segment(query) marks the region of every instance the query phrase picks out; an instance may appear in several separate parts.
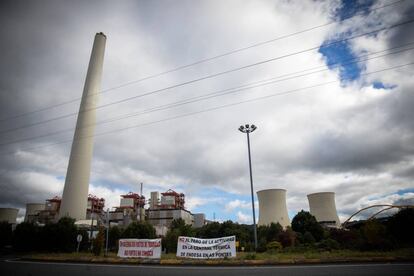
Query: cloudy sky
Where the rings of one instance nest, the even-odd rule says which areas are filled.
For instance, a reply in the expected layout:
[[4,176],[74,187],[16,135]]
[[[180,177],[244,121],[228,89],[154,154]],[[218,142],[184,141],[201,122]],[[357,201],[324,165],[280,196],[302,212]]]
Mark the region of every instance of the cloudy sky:
[[[0,2],[0,206],[20,208],[19,216],[23,216],[26,202],[39,202],[62,193],[76,118],[95,32],[107,34],[102,90],[97,111],[98,122],[91,175],[90,193],[106,198],[107,207],[118,206],[120,194],[138,190],[140,181],[144,183],[144,194],[171,189],[186,193],[186,207],[193,212],[204,212],[208,219],[225,220],[229,219],[243,223],[252,223],[246,137],[236,129],[242,124],[253,123],[259,127],[251,136],[254,189],[283,188],[287,190],[287,202],[290,218],[301,209],[309,210],[306,194],[322,191],[335,191],[338,212],[342,220],[362,207],[377,203],[413,203],[414,193],[414,78],[414,22],[414,3],[408,0],[360,1],[207,1],[7,1]],[[152,91],[159,91],[147,96],[135,97]]]

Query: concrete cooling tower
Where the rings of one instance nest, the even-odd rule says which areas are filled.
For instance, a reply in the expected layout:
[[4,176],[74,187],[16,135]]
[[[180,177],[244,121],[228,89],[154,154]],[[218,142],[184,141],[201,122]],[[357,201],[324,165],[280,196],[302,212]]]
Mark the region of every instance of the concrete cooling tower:
[[11,224],[16,224],[17,217],[19,209],[11,208],[0,208],[0,222],[7,222]]
[[76,127],[69,160],[61,204],[59,213],[59,217],[69,216],[77,220],[82,220],[86,218],[87,202],[89,186],[90,172],[93,149],[95,125],[96,121],[96,109],[98,97],[100,89],[106,40],[106,36],[102,33],[97,33],[95,37],[86,78],[78,115]]
[[31,216],[38,215],[40,211],[44,210],[45,208],[45,204],[43,203],[27,203],[26,206],[26,212],[24,221],[26,222],[29,220],[29,216]]
[[315,193],[307,195],[309,203],[310,213],[315,217],[318,222],[327,226],[336,227],[340,227],[340,221],[337,213],[335,201],[335,192],[318,192],[320,193]]
[[278,223],[284,228],[290,225],[290,221],[288,215],[287,207],[286,202],[286,190],[282,189],[268,189],[266,190],[262,190],[257,192],[259,203],[259,220],[258,225],[268,225],[272,223]]

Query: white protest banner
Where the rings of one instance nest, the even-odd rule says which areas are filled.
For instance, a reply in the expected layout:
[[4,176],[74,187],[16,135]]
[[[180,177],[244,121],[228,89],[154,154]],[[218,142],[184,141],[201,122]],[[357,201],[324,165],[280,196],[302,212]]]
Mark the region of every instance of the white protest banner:
[[178,238],[177,249],[177,257],[191,258],[200,259],[209,259],[226,258],[236,257],[236,245],[235,247],[236,237],[234,236],[224,237],[220,238],[208,239],[202,239],[190,237],[181,236]]
[[161,258],[161,239],[119,239],[119,245],[118,256],[124,258]]

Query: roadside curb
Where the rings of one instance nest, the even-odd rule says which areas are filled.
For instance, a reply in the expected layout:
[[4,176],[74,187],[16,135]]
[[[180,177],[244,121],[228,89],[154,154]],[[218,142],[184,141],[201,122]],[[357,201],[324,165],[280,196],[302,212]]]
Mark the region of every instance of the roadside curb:
[[404,258],[384,257],[372,258],[338,259],[321,260],[317,259],[294,259],[278,261],[272,260],[234,260],[236,261],[228,260],[222,261],[202,260],[163,260],[158,259],[154,260],[146,259],[121,260],[117,261],[101,259],[92,259],[88,260],[76,259],[64,259],[42,258],[32,258],[24,257],[18,259],[23,261],[38,262],[69,263],[115,265],[146,265],[169,266],[246,266],[287,266],[304,265],[337,264],[353,264],[376,263],[414,263],[414,258]]

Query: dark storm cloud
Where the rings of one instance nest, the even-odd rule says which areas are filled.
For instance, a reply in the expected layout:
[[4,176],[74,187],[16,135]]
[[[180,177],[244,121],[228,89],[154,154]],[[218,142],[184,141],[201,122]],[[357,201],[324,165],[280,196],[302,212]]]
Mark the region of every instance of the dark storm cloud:
[[[332,121],[314,124],[321,129],[309,130],[306,124],[313,124],[311,112],[322,113],[329,104],[324,100],[309,98],[317,108],[310,108],[305,97],[280,98],[277,102],[261,103],[171,122],[98,137],[95,144],[91,182],[98,187],[112,188],[109,183],[116,183],[116,189],[131,188],[132,184],[142,180],[153,187],[180,187],[201,191],[206,186],[215,186],[227,191],[243,194],[249,192],[247,163],[246,140],[237,130],[238,124],[253,121],[260,126],[252,141],[254,172],[259,187],[286,185],[291,195],[304,194],[314,187],[312,181],[327,178],[332,182],[324,186],[346,195],[343,200],[351,212],[356,199],[362,198],[367,189],[374,191],[372,179],[342,183],[342,178],[330,180],[332,174],[351,171],[362,174],[368,171],[373,179],[389,164],[398,164],[409,159],[413,153],[409,138],[413,133],[411,85],[406,87],[398,87],[382,99],[340,112],[330,112]],[[308,20],[314,13],[318,14],[320,2],[260,1],[254,4],[242,1],[225,1],[225,5],[209,1],[194,2],[144,1],[118,2],[104,1],[0,1],[0,28],[2,61],[0,65],[0,119],[79,97],[81,93],[94,32],[101,31],[108,33],[107,50],[105,57],[103,88],[114,86],[203,58],[326,22],[323,18]],[[27,202],[41,202],[50,196],[59,194],[66,169],[70,143],[0,157],[0,189],[5,192],[0,195],[0,204],[20,206]],[[120,89],[101,97],[100,104],[174,83],[286,53],[309,44],[323,42],[325,35],[314,33],[285,41],[191,68],[125,89]],[[165,94],[98,111],[98,120],[171,102],[190,96],[222,89],[270,76],[303,69],[305,63],[300,56],[280,67],[257,68],[205,82]],[[99,126],[96,133],[198,110],[227,102],[221,99],[198,105],[120,122],[109,126]],[[6,135],[0,135],[0,143],[14,139],[45,134],[74,126],[75,117]],[[0,122],[0,129],[26,124],[78,110],[79,101],[71,105],[11,121]],[[14,149],[39,146],[70,139],[74,131],[63,134],[0,149]],[[343,123],[348,120],[360,126],[367,126],[366,133],[326,126],[336,120]],[[370,117],[378,111],[385,115],[383,120],[371,122]],[[299,184],[289,182],[298,179],[300,183],[303,170],[310,174]],[[248,98],[239,94],[229,98],[228,102]],[[291,20],[293,15],[299,16],[300,26]],[[319,56],[308,58],[319,66]],[[273,90],[290,89],[299,82]],[[325,81],[324,77],[315,77],[315,83]],[[250,96],[262,95],[258,88]],[[405,135],[391,135],[396,128],[396,133],[403,131]],[[273,124],[286,126],[282,128],[266,126]],[[379,131],[369,128],[374,122]],[[311,81],[304,81],[303,85],[313,85]],[[341,89],[334,87],[334,92],[341,93]],[[402,175],[404,166],[397,166]]]
[[[317,136],[307,145],[307,149],[303,155],[304,164],[310,169],[318,171],[334,171],[343,172],[359,170],[371,170],[384,169],[384,166],[407,161],[412,159],[414,155],[414,124],[412,118],[414,118],[414,95],[411,91],[411,88],[402,88],[391,92],[387,95],[370,103],[353,108],[342,113],[342,119],[337,122],[341,125],[354,124],[359,124],[363,130],[365,124],[365,131],[352,132],[339,130],[334,132],[327,132]],[[384,118],[378,123],[375,118],[379,115]]]
[[[395,29],[390,30],[390,38],[387,43],[392,47],[399,46],[399,45],[413,42],[414,32],[414,22],[406,24],[398,28],[393,28]],[[408,21],[414,19],[414,2],[410,1],[405,1],[401,4],[395,6],[394,10],[399,16],[401,21]],[[413,57],[413,53],[409,56]]]

